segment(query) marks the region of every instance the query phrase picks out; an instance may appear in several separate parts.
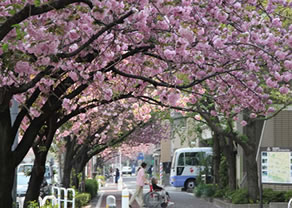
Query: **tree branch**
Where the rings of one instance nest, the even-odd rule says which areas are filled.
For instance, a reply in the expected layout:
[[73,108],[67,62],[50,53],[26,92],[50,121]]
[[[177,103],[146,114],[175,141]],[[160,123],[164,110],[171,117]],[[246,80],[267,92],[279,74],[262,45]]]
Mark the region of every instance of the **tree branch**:
[[39,15],[50,11],[56,9],[56,10],[64,8],[69,5],[75,3],[80,3],[82,2],[86,4],[91,8],[93,8],[93,3],[89,0],[56,0],[50,2],[46,4],[40,5],[42,6],[37,7],[34,5],[28,4],[21,10],[11,17],[8,18],[0,27],[0,41],[2,41],[7,34],[13,29],[13,25],[18,24],[25,20],[26,19],[31,16]]

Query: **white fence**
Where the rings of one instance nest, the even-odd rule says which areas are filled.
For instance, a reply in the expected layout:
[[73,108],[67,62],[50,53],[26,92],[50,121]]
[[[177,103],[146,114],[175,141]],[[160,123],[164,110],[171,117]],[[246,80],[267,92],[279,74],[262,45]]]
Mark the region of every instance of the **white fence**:
[[[48,200],[52,202],[49,203],[53,206],[58,206],[58,208],[67,208],[69,203],[73,204],[72,205],[72,208],[75,208],[75,190],[71,188],[65,189],[67,188],[53,186],[52,189],[52,195],[45,196],[43,199],[40,196],[39,198],[39,202],[40,206],[44,206]],[[25,197],[17,197],[17,203],[19,208],[23,208],[24,204]],[[72,195],[72,199],[70,199],[69,200],[68,195],[71,191]]]

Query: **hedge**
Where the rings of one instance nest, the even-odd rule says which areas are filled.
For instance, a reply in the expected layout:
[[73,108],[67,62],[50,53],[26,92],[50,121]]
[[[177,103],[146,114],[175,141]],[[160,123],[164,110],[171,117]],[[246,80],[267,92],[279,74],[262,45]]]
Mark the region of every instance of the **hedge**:
[[91,198],[90,194],[88,193],[77,193],[75,197],[75,202],[76,208],[81,208],[89,203],[89,202]]
[[97,181],[94,179],[86,179],[85,182],[85,192],[90,194],[91,196],[91,198],[93,198],[97,195],[98,187]]

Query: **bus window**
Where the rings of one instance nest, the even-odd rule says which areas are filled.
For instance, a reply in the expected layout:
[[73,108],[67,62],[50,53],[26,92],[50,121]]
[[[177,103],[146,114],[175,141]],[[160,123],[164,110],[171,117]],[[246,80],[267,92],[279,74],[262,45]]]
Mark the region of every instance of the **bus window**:
[[185,164],[185,160],[184,162],[185,157],[184,159],[184,153],[182,153],[179,155],[178,162],[178,166],[184,166]]
[[185,155],[185,162],[187,166],[194,166],[199,165],[199,160],[197,152],[186,152]]
[[176,165],[176,163],[177,153],[175,153],[172,161],[171,168],[172,169],[174,169]]

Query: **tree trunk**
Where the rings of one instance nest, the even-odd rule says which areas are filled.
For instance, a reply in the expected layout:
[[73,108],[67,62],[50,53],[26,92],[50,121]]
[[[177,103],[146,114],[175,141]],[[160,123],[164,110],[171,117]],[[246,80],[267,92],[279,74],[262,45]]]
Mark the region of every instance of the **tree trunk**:
[[12,195],[11,195],[13,187],[14,178],[15,174],[15,168],[13,165],[13,161],[10,159],[6,158],[6,160],[0,159],[0,167],[1,165],[0,172],[0,197],[1,207],[10,208],[12,208],[13,202]]
[[250,198],[251,199],[255,202],[258,198],[259,194],[258,175],[258,168],[256,158],[257,149],[258,147],[262,129],[263,125],[263,121],[257,120],[251,121],[253,120],[248,120],[248,118],[244,118],[248,121],[248,124],[244,129],[243,133],[247,136],[248,140],[245,145],[240,145],[242,146],[244,151],[245,157],[247,176],[248,193]]
[[230,145],[228,146],[229,150],[229,155],[225,158],[227,158],[228,168],[228,177],[229,175],[228,179],[229,189],[231,190],[235,190],[236,188],[236,168],[235,153],[232,146]]
[[[1,106],[0,115],[0,130],[1,134],[0,143],[0,197],[1,207],[10,208],[12,208],[13,202],[12,196],[12,192],[15,174],[15,170],[16,166],[11,148],[14,140],[11,135],[11,122],[9,106],[8,104],[6,107]],[[5,102],[6,100],[2,101]]]
[[45,168],[46,157],[39,155],[41,154],[37,154],[34,156],[36,156],[32,170],[31,175],[27,192],[25,197],[24,208],[27,208],[29,204],[29,202],[36,201],[34,202],[38,202],[38,198],[40,194],[40,190],[43,180],[44,180]]
[[255,202],[258,198],[259,194],[258,177],[258,168],[257,163],[255,159],[256,155],[256,151],[254,148],[250,148],[249,150],[244,149],[245,157],[245,161],[247,165],[247,180],[248,192],[250,199],[254,201]]
[[64,163],[64,168],[63,172],[62,185],[63,187],[68,188],[70,187],[71,182],[70,178],[71,180],[72,165],[69,163]]
[[233,138],[228,136],[226,139],[226,135],[220,135],[220,144],[223,154],[226,158],[226,160],[228,168],[228,186],[230,189],[231,190],[235,190],[236,188],[236,169],[235,152],[233,142]]
[[56,114],[52,114],[48,121],[48,127],[45,132],[45,136],[41,138],[40,142],[33,147],[35,158],[29,183],[28,189],[26,195],[24,204],[24,208],[28,207],[30,201],[34,201],[38,202],[38,198],[40,194],[40,192],[41,186],[44,180],[44,176],[46,169],[46,163],[47,155],[55,134],[56,130],[56,123],[57,119]]
[[89,151],[89,149],[85,148],[77,154],[79,155],[75,157],[73,166],[75,171],[74,183],[75,187],[79,189],[83,187],[80,187],[80,182],[78,176],[82,176],[83,171],[87,163],[90,159],[87,154],[87,151]]
[[76,190],[77,189],[78,191],[79,187],[79,181],[78,174],[75,168],[73,167],[72,171],[73,170],[71,173],[72,175],[72,181],[73,179],[72,183]]
[[63,170],[62,185],[63,187],[68,188],[70,187],[71,178],[71,174],[73,166],[72,164],[73,164],[74,153],[75,138],[70,139],[72,138],[69,136],[65,138],[66,142],[66,150],[65,154]]
[[220,148],[220,143],[219,139],[220,139],[217,134],[218,133],[214,133],[213,140],[213,168],[214,182],[215,184],[219,184],[220,180],[220,176],[219,173],[221,157]]

